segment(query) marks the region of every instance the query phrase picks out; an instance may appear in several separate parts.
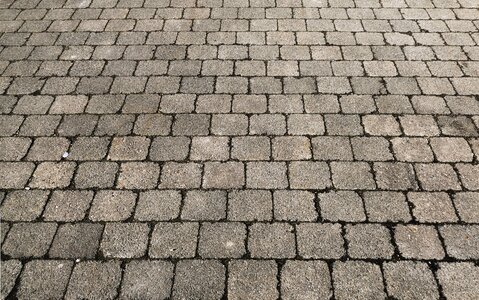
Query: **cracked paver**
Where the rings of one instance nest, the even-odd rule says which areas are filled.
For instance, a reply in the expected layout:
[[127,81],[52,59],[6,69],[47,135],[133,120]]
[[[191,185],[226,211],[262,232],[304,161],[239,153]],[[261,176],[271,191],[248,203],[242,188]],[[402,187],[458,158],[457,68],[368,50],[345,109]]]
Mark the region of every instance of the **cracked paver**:
[[1,299],[471,299],[479,299],[479,4],[478,0],[4,0],[0,2],[0,155]]

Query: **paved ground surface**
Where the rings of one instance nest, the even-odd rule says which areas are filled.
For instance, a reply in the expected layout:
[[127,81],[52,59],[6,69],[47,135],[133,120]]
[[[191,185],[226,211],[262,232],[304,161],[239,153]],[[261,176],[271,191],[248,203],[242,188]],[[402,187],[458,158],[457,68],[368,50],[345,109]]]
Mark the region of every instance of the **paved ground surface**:
[[479,299],[479,1],[472,0],[0,0],[0,105],[1,297],[13,299],[414,299]]

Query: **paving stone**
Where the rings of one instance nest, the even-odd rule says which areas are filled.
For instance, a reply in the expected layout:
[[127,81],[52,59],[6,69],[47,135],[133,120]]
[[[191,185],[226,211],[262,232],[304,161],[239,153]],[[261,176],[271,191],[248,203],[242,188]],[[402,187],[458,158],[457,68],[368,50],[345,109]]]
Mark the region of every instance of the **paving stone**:
[[268,137],[253,137],[245,136],[243,137],[238,137],[232,138],[231,158],[235,159],[248,161],[261,160],[268,160],[270,156],[271,150],[270,141]]
[[228,159],[229,155],[228,138],[224,137],[194,137],[192,140],[190,158],[192,160],[204,161],[207,160],[219,160],[223,161]]
[[325,189],[331,187],[330,172],[328,167],[326,163],[322,162],[292,162],[289,166],[289,171],[290,185],[292,189]]
[[444,240],[445,247],[447,252],[449,256],[459,259],[477,259],[479,256],[479,242],[478,235],[479,227],[472,225],[445,225],[440,228],[440,233]]
[[277,299],[279,295],[277,288],[277,266],[275,262],[271,260],[234,260],[229,263],[228,270],[229,274],[228,279],[228,296],[232,299]]
[[79,165],[77,171],[75,178],[75,186],[82,189],[87,188],[105,188],[112,187],[115,181],[116,175],[119,169],[117,163],[105,162],[84,162]]
[[432,273],[427,264],[422,262],[402,261],[396,262],[388,262],[383,264],[384,274],[385,281],[388,293],[391,296],[400,299],[412,299],[416,298],[427,299],[439,299],[439,296],[436,283]]
[[405,195],[399,192],[379,191],[363,192],[363,198],[367,215],[370,222],[407,222],[411,220],[411,217]]
[[394,253],[393,247],[391,243],[391,237],[387,227],[377,224],[358,224],[354,225],[350,225],[346,226],[346,233],[345,237],[348,241],[348,255],[353,258],[372,259],[391,258]]
[[386,162],[382,163],[374,163],[374,169],[376,177],[377,184],[380,189],[387,190],[416,190],[418,187],[414,173],[413,166],[409,164],[403,163],[389,163]]
[[264,221],[272,219],[272,213],[273,209],[272,196],[269,191],[261,190],[237,190],[228,194],[228,220],[235,221]]
[[438,279],[443,289],[444,295],[450,299],[473,299],[477,294],[477,283],[479,279],[479,271],[477,266],[469,262],[453,262],[451,263],[441,263],[440,268],[437,272]]
[[281,275],[281,294],[284,299],[325,299],[332,296],[331,281],[328,267],[326,263],[319,261],[287,261],[282,268]]
[[135,258],[142,257],[146,252],[148,240],[148,235],[150,231],[148,224],[140,223],[111,223],[106,225],[102,236],[102,240],[100,245],[100,249],[104,257],[109,258]]
[[155,190],[141,192],[140,194],[135,212],[135,219],[142,221],[165,221],[177,218],[180,212],[181,195],[178,191],[168,190],[161,191]]
[[196,188],[200,187],[201,181],[201,165],[194,163],[167,163],[163,166],[160,178],[160,188],[178,188],[183,189],[192,188]]
[[245,224],[233,222],[219,222],[217,223],[203,223],[200,230],[200,234],[198,248],[199,255],[204,258],[238,258],[243,256],[246,252],[245,245],[245,241],[247,233]]
[[186,260],[178,263],[176,269],[172,297],[174,299],[196,298],[201,299],[221,299],[223,295],[225,285],[224,281],[226,272],[224,265],[217,261],[211,260]]
[[351,143],[354,155],[356,160],[375,161],[383,161],[392,160],[392,155],[389,150],[389,141],[382,137],[356,137],[351,139]]
[[184,200],[183,206],[181,214],[181,218],[187,220],[217,220],[224,219],[226,215],[226,193],[223,191],[202,191],[198,190],[196,191],[188,191]]
[[33,257],[40,257],[46,254],[51,243],[57,227],[55,223],[41,223],[14,223],[11,228],[2,246],[2,253],[14,258]]
[[431,226],[419,225],[397,225],[395,229],[395,234],[394,234],[396,243],[402,256],[406,258],[421,259],[442,259],[445,255],[439,239],[438,234],[435,228]]
[[190,222],[186,223],[167,223],[163,222],[161,223],[157,223],[152,233],[149,250],[149,256],[153,258],[190,258],[195,256],[197,246],[198,224]]
[[48,203],[43,214],[44,219],[50,221],[54,220],[57,221],[78,221],[83,219],[87,210],[88,209],[93,198],[93,192],[89,191],[54,191],[49,202]]
[[66,294],[64,299],[75,299],[79,298],[90,299],[100,298],[105,299],[113,299],[117,297],[119,287],[121,279],[121,270],[119,261],[98,262],[94,261],[86,261],[79,263],[74,267]]
[[314,221],[317,217],[317,213],[315,207],[315,197],[313,193],[305,191],[295,191],[282,190],[274,192],[274,211],[275,219],[285,221]]
[[69,277],[74,263],[66,261],[44,260],[35,260],[26,264],[21,276],[20,284],[18,288],[17,296],[21,299],[30,298],[32,297],[40,299],[51,298],[58,299],[63,297],[65,291],[67,286]]
[[1,297],[6,299],[13,289],[15,285],[16,280],[22,269],[22,263],[18,260],[9,259],[11,260],[4,260],[1,265],[1,270],[2,274],[1,281]]
[[70,224],[72,223],[67,223],[60,226],[51,246],[49,253],[49,257],[68,259],[77,259],[82,258],[91,259],[95,258],[99,246],[100,240],[103,230],[103,225],[99,224],[80,223]]
[[332,191],[318,194],[321,215],[324,219],[332,221],[343,221],[356,222],[365,220],[365,215],[362,200],[356,192],[348,191]]
[[261,258],[290,258],[295,256],[295,245],[293,227],[290,225],[281,223],[263,224],[257,223],[250,226],[249,230],[248,249],[252,257]]
[[477,207],[479,204],[478,200],[479,194],[475,192],[462,192],[460,193],[456,193],[453,197],[453,201],[460,219],[465,222],[472,223],[476,222],[479,218]]
[[459,190],[460,186],[458,178],[454,170],[451,165],[443,164],[418,164],[415,169],[420,182],[423,189],[429,191],[452,190]]
[[75,163],[69,162],[42,162],[36,169],[33,174],[31,182],[30,187],[43,189],[54,188],[63,188],[69,185],[73,175],[75,167]]
[[471,120],[466,116],[438,116],[437,121],[442,133],[447,136],[460,136],[464,137],[471,136],[478,136],[478,130],[474,126]]
[[399,137],[391,140],[393,150],[398,161],[402,161],[409,162],[432,162],[434,159],[433,153],[430,147],[427,139],[423,138],[407,138]]
[[273,159],[278,160],[303,160],[311,158],[310,142],[307,137],[277,137],[272,140],[272,149]]
[[136,260],[128,263],[125,268],[121,288],[120,299],[142,298],[155,299],[167,299],[170,295],[172,287],[174,265],[170,262],[162,261],[156,261]]
[[92,203],[89,214],[89,218],[93,221],[122,221],[128,219],[131,215],[133,211],[136,200],[136,194],[132,192],[127,191],[103,190],[96,193]]
[[412,203],[414,207],[412,211],[415,218],[420,222],[428,223],[429,222],[436,223],[449,222],[453,222],[457,221],[457,217],[455,213],[453,205],[451,200],[447,194],[442,192],[431,193],[417,192],[408,193],[408,200]]
[[337,223],[329,223],[325,224],[313,223],[302,223],[296,226],[297,233],[298,255],[303,258],[307,259],[311,258],[316,259],[339,259],[345,254],[344,241],[341,232],[341,225]]
[[120,173],[118,177],[117,184],[117,188],[124,189],[149,189],[157,187],[160,171],[160,167],[156,163],[148,162],[130,162],[121,164]]
[[115,137],[112,141],[109,154],[107,159],[116,160],[141,160],[145,159],[147,155],[150,142],[149,138],[141,137]]
[[464,186],[469,190],[478,190],[479,188],[479,180],[477,176],[479,169],[476,165],[457,164],[457,168],[460,176],[460,178]]
[[381,271],[379,266],[372,263],[361,261],[348,261],[346,262],[336,262],[334,263],[332,276],[334,283],[335,296],[339,299],[361,298],[374,299],[381,299],[385,298]]
[[46,202],[49,195],[49,191],[31,190],[19,190],[8,193],[0,208],[1,214],[4,221],[33,221],[39,217],[42,212]]
[[438,138],[434,138],[430,140],[430,145],[436,156],[437,160],[443,162],[447,162],[472,161],[472,153],[470,147],[465,139],[461,138],[444,138],[440,137]]
[[252,162],[247,164],[246,169],[246,186],[249,188],[262,188],[269,189],[274,188],[286,188],[288,185],[286,174],[286,164],[279,162]]
[[334,186],[339,189],[375,189],[375,184],[371,172],[370,167],[367,163],[359,162],[334,162],[329,166],[331,167],[332,179]]

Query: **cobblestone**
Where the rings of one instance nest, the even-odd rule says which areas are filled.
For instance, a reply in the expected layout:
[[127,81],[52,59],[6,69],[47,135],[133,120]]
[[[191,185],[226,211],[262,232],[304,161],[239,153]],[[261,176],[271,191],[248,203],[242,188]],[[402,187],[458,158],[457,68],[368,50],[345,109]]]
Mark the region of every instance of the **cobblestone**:
[[476,299],[478,293],[479,217],[479,116],[479,65],[478,4],[472,0],[133,0],[6,0],[0,4],[0,191],[2,270],[1,299],[424,299]]

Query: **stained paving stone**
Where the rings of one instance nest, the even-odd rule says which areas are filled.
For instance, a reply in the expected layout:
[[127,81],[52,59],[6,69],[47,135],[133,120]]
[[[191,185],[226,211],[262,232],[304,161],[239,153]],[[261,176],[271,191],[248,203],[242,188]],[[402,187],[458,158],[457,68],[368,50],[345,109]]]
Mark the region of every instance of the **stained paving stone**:
[[128,263],[125,268],[121,288],[120,299],[144,298],[151,299],[167,299],[170,295],[172,287],[174,266],[171,262],[159,261],[134,260]]
[[103,231],[103,225],[99,224],[81,223],[66,223],[59,227],[51,246],[49,253],[49,257],[68,259],[91,259],[95,258],[99,246],[101,235]]
[[[0,5],[0,27],[4,29],[0,41],[0,198],[2,259],[2,299],[219,299],[353,299],[477,299],[477,249],[479,128],[477,22],[477,3],[471,0],[448,1],[280,0],[160,0],[9,0]],[[58,263],[72,269],[73,275],[55,273]]]
[[58,299],[62,298],[66,289],[73,265],[73,262],[60,260],[33,260],[26,264],[22,273],[17,294],[19,299],[28,299],[32,298],[41,299]]
[[74,268],[69,283],[67,291],[65,295],[65,299],[76,299],[80,298],[87,299],[95,299],[99,298],[108,299],[113,299],[117,297],[118,293],[118,289],[121,279],[121,270],[119,261],[98,262],[94,261],[79,262]]

